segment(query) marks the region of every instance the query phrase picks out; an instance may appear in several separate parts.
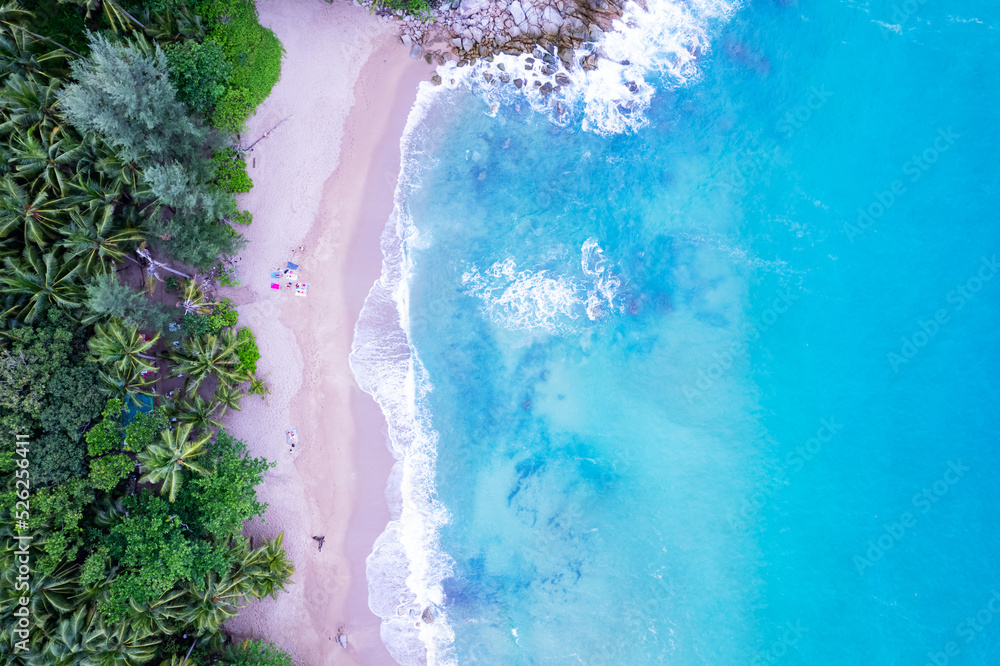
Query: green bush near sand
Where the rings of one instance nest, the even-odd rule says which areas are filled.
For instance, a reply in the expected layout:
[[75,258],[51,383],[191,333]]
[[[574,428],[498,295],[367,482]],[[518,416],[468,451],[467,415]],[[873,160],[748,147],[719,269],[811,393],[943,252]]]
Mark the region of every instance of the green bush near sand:
[[188,106],[189,110],[202,116],[208,118],[226,90],[232,66],[219,44],[210,40],[200,43],[195,40],[189,40],[182,43],[167,45],[165,51],[170,70],[170,80],[177,89],[177,98]]
[[279,77],[283,50],[281,43],[273,32],[259,23],[256,8],[252,0],[202,0],[194,4],[195,11],[202,16],[208,29],[208,39],[218,44],[229,60],[231,71],[228,87],[219,100],[212,118],[213,125],[222,130],[240,134],[245,128],[246,121],[260,103],[266,99]]
[[216,182],[221,189],[229,193],[245,193],[250,191],[254,185],[246,170],[247,166],[246,160],[242,153],[231,146],[214,152],[213,159],[217,167],[216,176]]
[[393,11],[400,9],[410,14],[417,16],[428,13],[431,8],[431,3],[426,0],[375,0],[372,5],[373,12],[382,9]]

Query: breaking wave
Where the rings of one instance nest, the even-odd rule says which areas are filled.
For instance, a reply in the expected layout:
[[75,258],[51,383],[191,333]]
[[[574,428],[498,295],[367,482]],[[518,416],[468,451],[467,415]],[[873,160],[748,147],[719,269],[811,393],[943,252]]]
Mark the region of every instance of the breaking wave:
[[435,95],[425,83],[411,112],[400,144],[404,158],[395,195],[395,208],[382,235],[383,271],[369,292],[354,331],[349,364],[360,387],[375,398],[387,420],[390,450],[397,461],[388,481],[387,496],[402,497],[402,501],[390,503],[392,519],[376,541],[366,561],[370,609],[382,619],[380,637],[394,659],[405,666],[424,664],[448,664],[446,653],[454,638],[443,608],[444,595],[441,582],[451,571],[451,562],[438,546],[438,529],[449,520],[447,513],[435,496],[437,434],[430,425],[425,395],[433,388],[410,340],[408,276],[411,268],[407,244],[417,233],[405,212],[405,194],[417,186],[415,172],[406,162],[422,121]]
[[[576,65],[568,71],[555,53],[546,57],[540,54],[498,55],[490,62],[481,60],[470,66],[460,68],[453,62],[437,68],[445,87],[467,87],[483,97],[494,111],[502,104],[526,102],[536,111],[548,115],[553,122],[562,125],[579,121],[583,129],[607,135],[636,131],[648,123],[646,113],[657,88],[682,86],[699,79],[699,58],[711,49],[712,27],[728,20],[740,3],[721,0],[647,0],[643,6],[635,2],[628,2],[623,13],[601,40],[576,50],[571,61],[578,63],[593,52],[599,56],[596,69],[587,71]],[[521,87],[514,85],[520,79]]]
[[482,313],[493,322],[510,330],[542,330],[554,334],[562,332],[575,320],[585,314],[592,322],[618,309],[615,302],[621,282],[617,276],[606,270],[603,252],[596,239],[591,238],[584,243],[581,250],[581,276],[555,274],[549,270],[519,270],[514,257],[508,257],[483,270],[474,265],[464,272],[462,279],[467,294],[478,297],[483,303]]

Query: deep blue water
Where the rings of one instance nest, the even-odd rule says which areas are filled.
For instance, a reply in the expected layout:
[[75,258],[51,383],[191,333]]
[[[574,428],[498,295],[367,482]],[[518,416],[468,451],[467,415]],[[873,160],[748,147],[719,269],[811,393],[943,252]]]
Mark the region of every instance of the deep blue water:
[[1000,535],[996,497],[1000,430],[1000,303],[997,146],[1000,115],[1000,6],[993,0],[885,2],[764,2],[748,4],[703,25],[707,45],[684,83],[668,72],[644,77],[655,92],[637,130],[605,134],[583,126],[580,100],[561,124],[512,94],[496,108],[467,87],[429,92],[407,148],[398,212],[407,231],[409,344],[419,360],[420,419],[436,445],[436,478],[404,483],[403,521],[430,496],[448,519],[438,530],[436,568],[409,583],[433,587],[434,625],[405,620],[423,633],[435,664],[1000,664]]

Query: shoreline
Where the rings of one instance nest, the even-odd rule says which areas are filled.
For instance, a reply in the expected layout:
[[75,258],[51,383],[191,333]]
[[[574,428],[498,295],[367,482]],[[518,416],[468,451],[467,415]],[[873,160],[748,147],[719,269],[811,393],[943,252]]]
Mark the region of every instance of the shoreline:
[[[244,286],[226,291],[240,305],[241,325],[251,325],[262,351],[261,369],[273,386],[266,405],[246,397],[246,409],[224,419],[231,434],[248,440],[252,453],[277,462],[260,487],[259,498],[269,504],[264,524],[254,523],[245,533],[270,537],[284,531],[284,545],[296,567],[293,583],[277,600],[267,599],[248,606],[226,629],[239,638],[264,638],[282,647],[300,664],[395,664],[380,640],[380,619],[369,610],[365,560],[390,517],[384,492],[394,460],[386,444],[387,427],[378,405],[358,388],[348,364],[354,326],[368,291],[381,272],[380,236],[393,207],[393,195],[400,166],[400,139],[419,84],[434,72],[423,60],[411,60],[398,38],[397,27],[347,3],[328,4],[307,0],[264,0],[258,3],[261,23],[274,29],[286,47],[281,80],[250,122],[247,138],[254,140],[285,117],[291,117],[251,152],[249,172],[256,186],[240,203],[256,216],[246,234],[250,242],[237,263]],[[271,290],[267,275],[288,260],[300,264],[300,280],[311,284],[308,298],[295,298],[289,289]],[[284,440],[285,429],[298,428],[299,445],[290,451]],[[349,644],[345,651],[335,641],[341,626]],[[326,537],[321,551],[312,536]]]

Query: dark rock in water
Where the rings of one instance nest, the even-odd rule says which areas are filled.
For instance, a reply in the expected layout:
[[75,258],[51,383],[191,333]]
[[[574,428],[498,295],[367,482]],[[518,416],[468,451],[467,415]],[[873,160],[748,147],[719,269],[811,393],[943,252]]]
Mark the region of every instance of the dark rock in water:
[[541,73],[546,76],[550,76],[555,73],[556,69],[549,65],[544,65],[541,69]]
[[557,102],[555,106],[556,113],[561,116],[562,115],[566,112],[566,108],[561,102]]
[[552,93],[553,87],[551,83],[547,82],[541,86],[540,91],[543,95],[547,95]]
[[556,83],[562,86],[567,86],[571,84],[571,79],[566,75],[560,72],[560,73],[556,74],[555,79]]
[[627,59],[624,60],[619,63],[623,66],[628,66],[631,64],[629,60]]
[[537,80],[533,82],[535,87],[539,87],[541,86],[541,82]]
[[632,111],[628,108],[622,105],[618,105],[617,110],[623,115],[627,117],[631,115]]
[[441,85],[442,83],[442,77],[436,74],[432,76],[431,80],[434,85]]
[[581,64],[582,68],[587,71],[591,71],[597,69],[597,55],[592,53],[581,60]]
[[423,47],[418,44],[414,44],[411,49],[409,54],[410,58],[414,59],[418,59],[421,55],[423,51]]
[[627,88],[631,93],[636,93],[638,90],[638,85],[633,81],[629,81],[625,83]]
[[492,82],[494,77],[491,73],[487,72],[483,72],[482,76],[484,80],[488,83]]
[[497,69],[501,70],[499,71],[505,72],[506,70],[506,68],[504,64],[502,63],[498,63],[497,65]]
[[521,406],[524,411],[530,411],[532,407],[532,401],[530,398],[526,398],[522,403]]
[[424,56],[424,60],[425,60],[427,64],[432,64],[433,58],[433,54],[427,52]]
[[542,57],[543,61],[551,65],[556,65],[557,60],[554,56],[546,52]]
[[533,70],[533,65],[529,63],[524,66],[525,70],[529,71]]
[[514,84],[517,89],[521,89],[524,83],[521,79],[519,78],[514,80]]
[[498,76],[499,80],[503,83],[509,83],[511,79],[509,74],[505,73],[503,73]]
[[427,624],[433,623],[435,619],[430,607],[426,607],[421,615],[421,619]]
[[532,57],[528,57],[524,60],[527,64],[531,64],[535,62],[535,59]]

